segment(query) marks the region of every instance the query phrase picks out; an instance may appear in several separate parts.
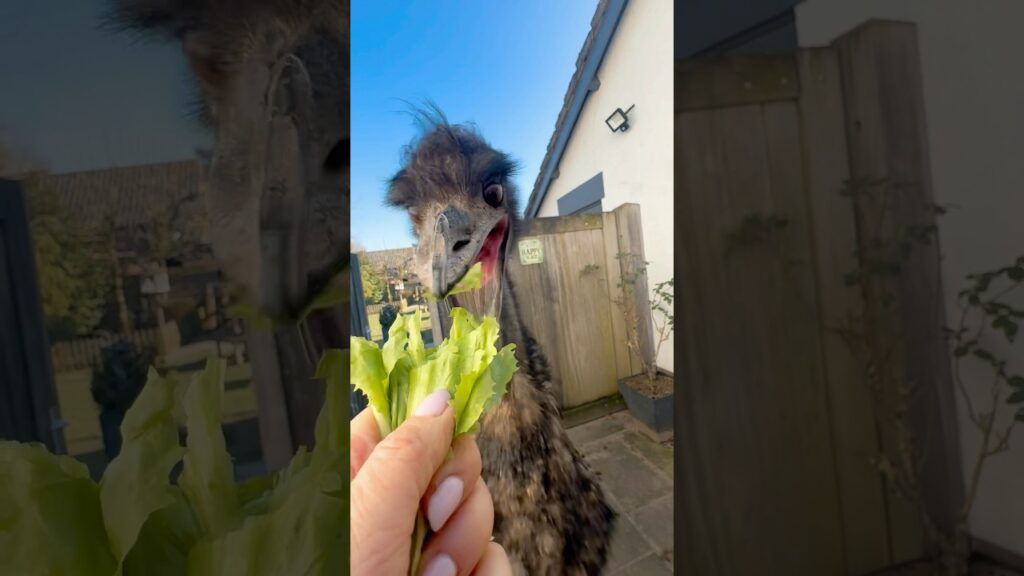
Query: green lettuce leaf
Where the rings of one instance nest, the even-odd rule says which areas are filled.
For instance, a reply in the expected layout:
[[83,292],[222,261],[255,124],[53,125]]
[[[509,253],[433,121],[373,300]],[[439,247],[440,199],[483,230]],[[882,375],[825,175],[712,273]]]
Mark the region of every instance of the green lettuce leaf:
[[[175,394],[175,382],[151,369],[146,385],[126,415],[122,427],[122,452],[110,463],[99,486],[91,480],[84,465],[66,456],[55,456],[39,445],[0,441],[0,573],[33,576],[110,576],[115,574],[169,576],[278,576],[284,574],[323,576],[346,573],[348,566],[348,441],[349,421],[346,353],[329,350],[318,365],[317,377],[326,381],[326,399],[315,426],[316,445],[311,452],[301,447],[285,470],[236,484],[221,428],[225,361],[211,358],[204,371],[194,377],[183,394]],[[180,447],[174,415],[176,397],[182,405],[188,431],[187,448]],[[180,460],[184,467],[176,485],[171,481],[170,472]]]
[[233,466],[227,450],[221,426],[224,378],[226,371],[226,361],[218,358],[210,358],[203,372],[196,374],[186,392],[184,400],[188,434],[187,443],[179,485],[190,503],[204,534],[219,535],[238,523],[239,506],[234,479]]
[[[447,297],[466,292],[478,289],[482,286],[483,278],[482,263],[476,262],[463,276],[443,297]],[[439,299],[436,295],[427,290],[425,294],[428,299],[435,301]]]
[[481,288],[483,275],[482,270],[482,263],[476,262],[446,295],[449,296]]
[[144,523],[151,514],[176,502],[176,490],[169,482],[170,471],[186,451],[178,444],[178,428],[173,418],[174,398],[174,385],[151,368],[147,383],[127,413],[121,427],[123,442],[120,454],[107,466],[100,484],[100,502],[111,550],[118,564],[117,575],[121,574],[121,565],[135,544]]
[[476,380],[473,384],[467,401],[457,421],[456,434],[461,434],[475,432],[482,415],[497,403],[507,390],[507,385],[518,368],[514,354],[514,344],[508,344],[496,355],[487,368]]
[[515,345],[506,345],[500,352],[495,348],[499,337],[499,325],[493,317],[476,318],[466,310],[458,307],[451,310],[452,326],[449,337],[432,350],[425,351],[421,335],[422,312],[398,317],[389,332],[389,339],[381,350],[374,342],[353,336],[351,344],[351,380],[354,387],[366,395],[383,437],[400,425],[427,395],[441,388],[449,389],[457,423],[456,433],[460,434],[472,431],[484,413],[501,399],[518,367],[514,355]]
[[[381,349],[374,343],[362,338],[353,338],[350,345],[351,377],[353,385],[367,397],[369,406],[373,412],[382,436],[386,436],[391,430],[391,407],[388,372],[394,369],[394,365],[398,360],[397,355],[392,358],[387,356],[390,350],[386,343],[383,356]],[[405,321],[400,317],[395,324]]]
[[124,573],[130,576],[141,574],[148,576],[178,576],[186,574],[188,555],[199,537],[200,529],[192,510],[182,491],[174,489],[175,502],[152,513],[144,523],[136,542],[124,560]]
[[324,287],[305,307],[298,315],[297,321],[302,322],[311,314],[316,311],[322,310],[337,309],[344,305],[348,304],[350,300],[350,290],[348,286],[348,261],[344,261],[344,271],[334,276]]
[[236,317],[245,320],[249,326],[255,329],[265,331],[269,331],[273,329],[275,322],[271,316],[265,313],[256,305],[246,302],[239,302],[228,307],[226,313],[231,317]]
[[347,388],[344,384],[345,357],[342,351],[330,351],[322,358],[316,376],[325,380],[327,386],[325,403],[316,425],[316,445],[311,454],[301,449],[287,469],[278,475],[272,490],[250,502],[240,526],[218,537],[200,542],[188,557],[188,575],[193,576],[275,576],[283,574],[325,575],[345,573],[348,563],[348,505],[349,481],[343,470],[347,469],[348,441]]
[[114,573],[117,563],[110,551],[99,501],[99,490],[83,464],[69,457],[52,455],[43,445],[0,441],[0,574],[49,576],[54,575],[109,576]]

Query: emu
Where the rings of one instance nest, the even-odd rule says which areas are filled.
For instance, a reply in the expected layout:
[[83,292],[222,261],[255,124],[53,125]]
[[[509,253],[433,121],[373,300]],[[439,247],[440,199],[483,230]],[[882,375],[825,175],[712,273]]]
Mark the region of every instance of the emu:
[[[348,177],[349,149],[348,0],[114,0],[108,21],[117,28],[179,41],[187,58],[197,90],[196,115],[215,135],[208,202],[210,240],[215,254],[237,295],[248,298],[272,316],[291,317],[305,306],[348,260]],[[268,245],[279,257],[267,259]]]
[[283,376],[289,433],[264,446],[264,457],[271,469],[284,465],[296,445],[311,446],[323,395],[321,386],[311,381],[318,356],[326,349],[347,347],[350,330],[347,315],[337,308],[315,311],[299,323],[309,305],[327,288],[343,284],[349,258],[348,170],[349,164],[349,0],[113,0],[107,22],[114,28],[181,43],[197,93],[196,114],[214,136],[207,202],[209,240],[224,278],[224,290],[277,322],[274,334],[252,331],[248,334],[254,367],[268,382],[276,379],[270,372],[278,369]]
[[477,438],[483,460],[483,475],[495,502],[495,539],[505,547],[518,573],[539,576],[600,574],[604,568],[616,516],[608,504],[598,480],[573,445],[562,425],[551,387],[552,378],[546,358],[519,315],[516,289],[504,273],[506,247],[513,244],[517,225],[517,194],[511,178],[517,167],[509,156],[490,147],[475,130],[465,125],[451,125],[437,110],[418,113],[427,131],[407,149],[400,169],[390,181],[386,202],[408,211],[417,241],[415,264],[421,279],[430,282],[433,294],[444,294],[477,262],[482,264],[485,293],[493,294],[491,311],[499,314],[502,343],[516,343],[516,355],[521,367],[511,383],[505,398],[484,418]]

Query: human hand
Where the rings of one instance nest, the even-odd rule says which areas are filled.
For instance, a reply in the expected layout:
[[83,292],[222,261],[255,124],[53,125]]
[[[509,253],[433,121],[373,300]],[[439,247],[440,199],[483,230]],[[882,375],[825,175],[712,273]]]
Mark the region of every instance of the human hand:
[[[351,422],[351,572],[357,576],[406,576],[409,570],[410,552],[417,513],[421,506],[433,533],[426,542],[421,562],[423,576],[512,576],[511,566],[503,547],[490,541],[493,527],[493,500],[481,477],[481,457],[473,436],[463,436],[452,445],[454,418],[447,391],[441,389],[424,399],[413,415],[382,441],[371,411],[365,409]],[[450,446],[455,456],[447,458]]]

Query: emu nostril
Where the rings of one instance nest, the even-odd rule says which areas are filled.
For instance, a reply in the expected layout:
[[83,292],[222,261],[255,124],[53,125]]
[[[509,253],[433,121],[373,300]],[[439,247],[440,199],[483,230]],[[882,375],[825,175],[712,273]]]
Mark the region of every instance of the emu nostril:
[[344,139],[337,142],[328,154],[324,161],[323,166],[324,170],[331,173],[339,173],[346,164],[349,158],[350,150],[350,139]]
[[461,240],[456,242],[453,246],[453,252],[457,252],[469,244],[469,240]]

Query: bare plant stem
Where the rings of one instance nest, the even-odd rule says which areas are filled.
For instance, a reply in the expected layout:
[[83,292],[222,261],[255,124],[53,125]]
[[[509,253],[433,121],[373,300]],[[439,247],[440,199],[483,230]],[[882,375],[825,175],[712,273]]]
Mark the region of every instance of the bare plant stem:
[[409,571],[409,576],[419,576],[423,545],[427,536],[428,528],[422,510],[417,512],[415,528],[412,539],[410,568]]

